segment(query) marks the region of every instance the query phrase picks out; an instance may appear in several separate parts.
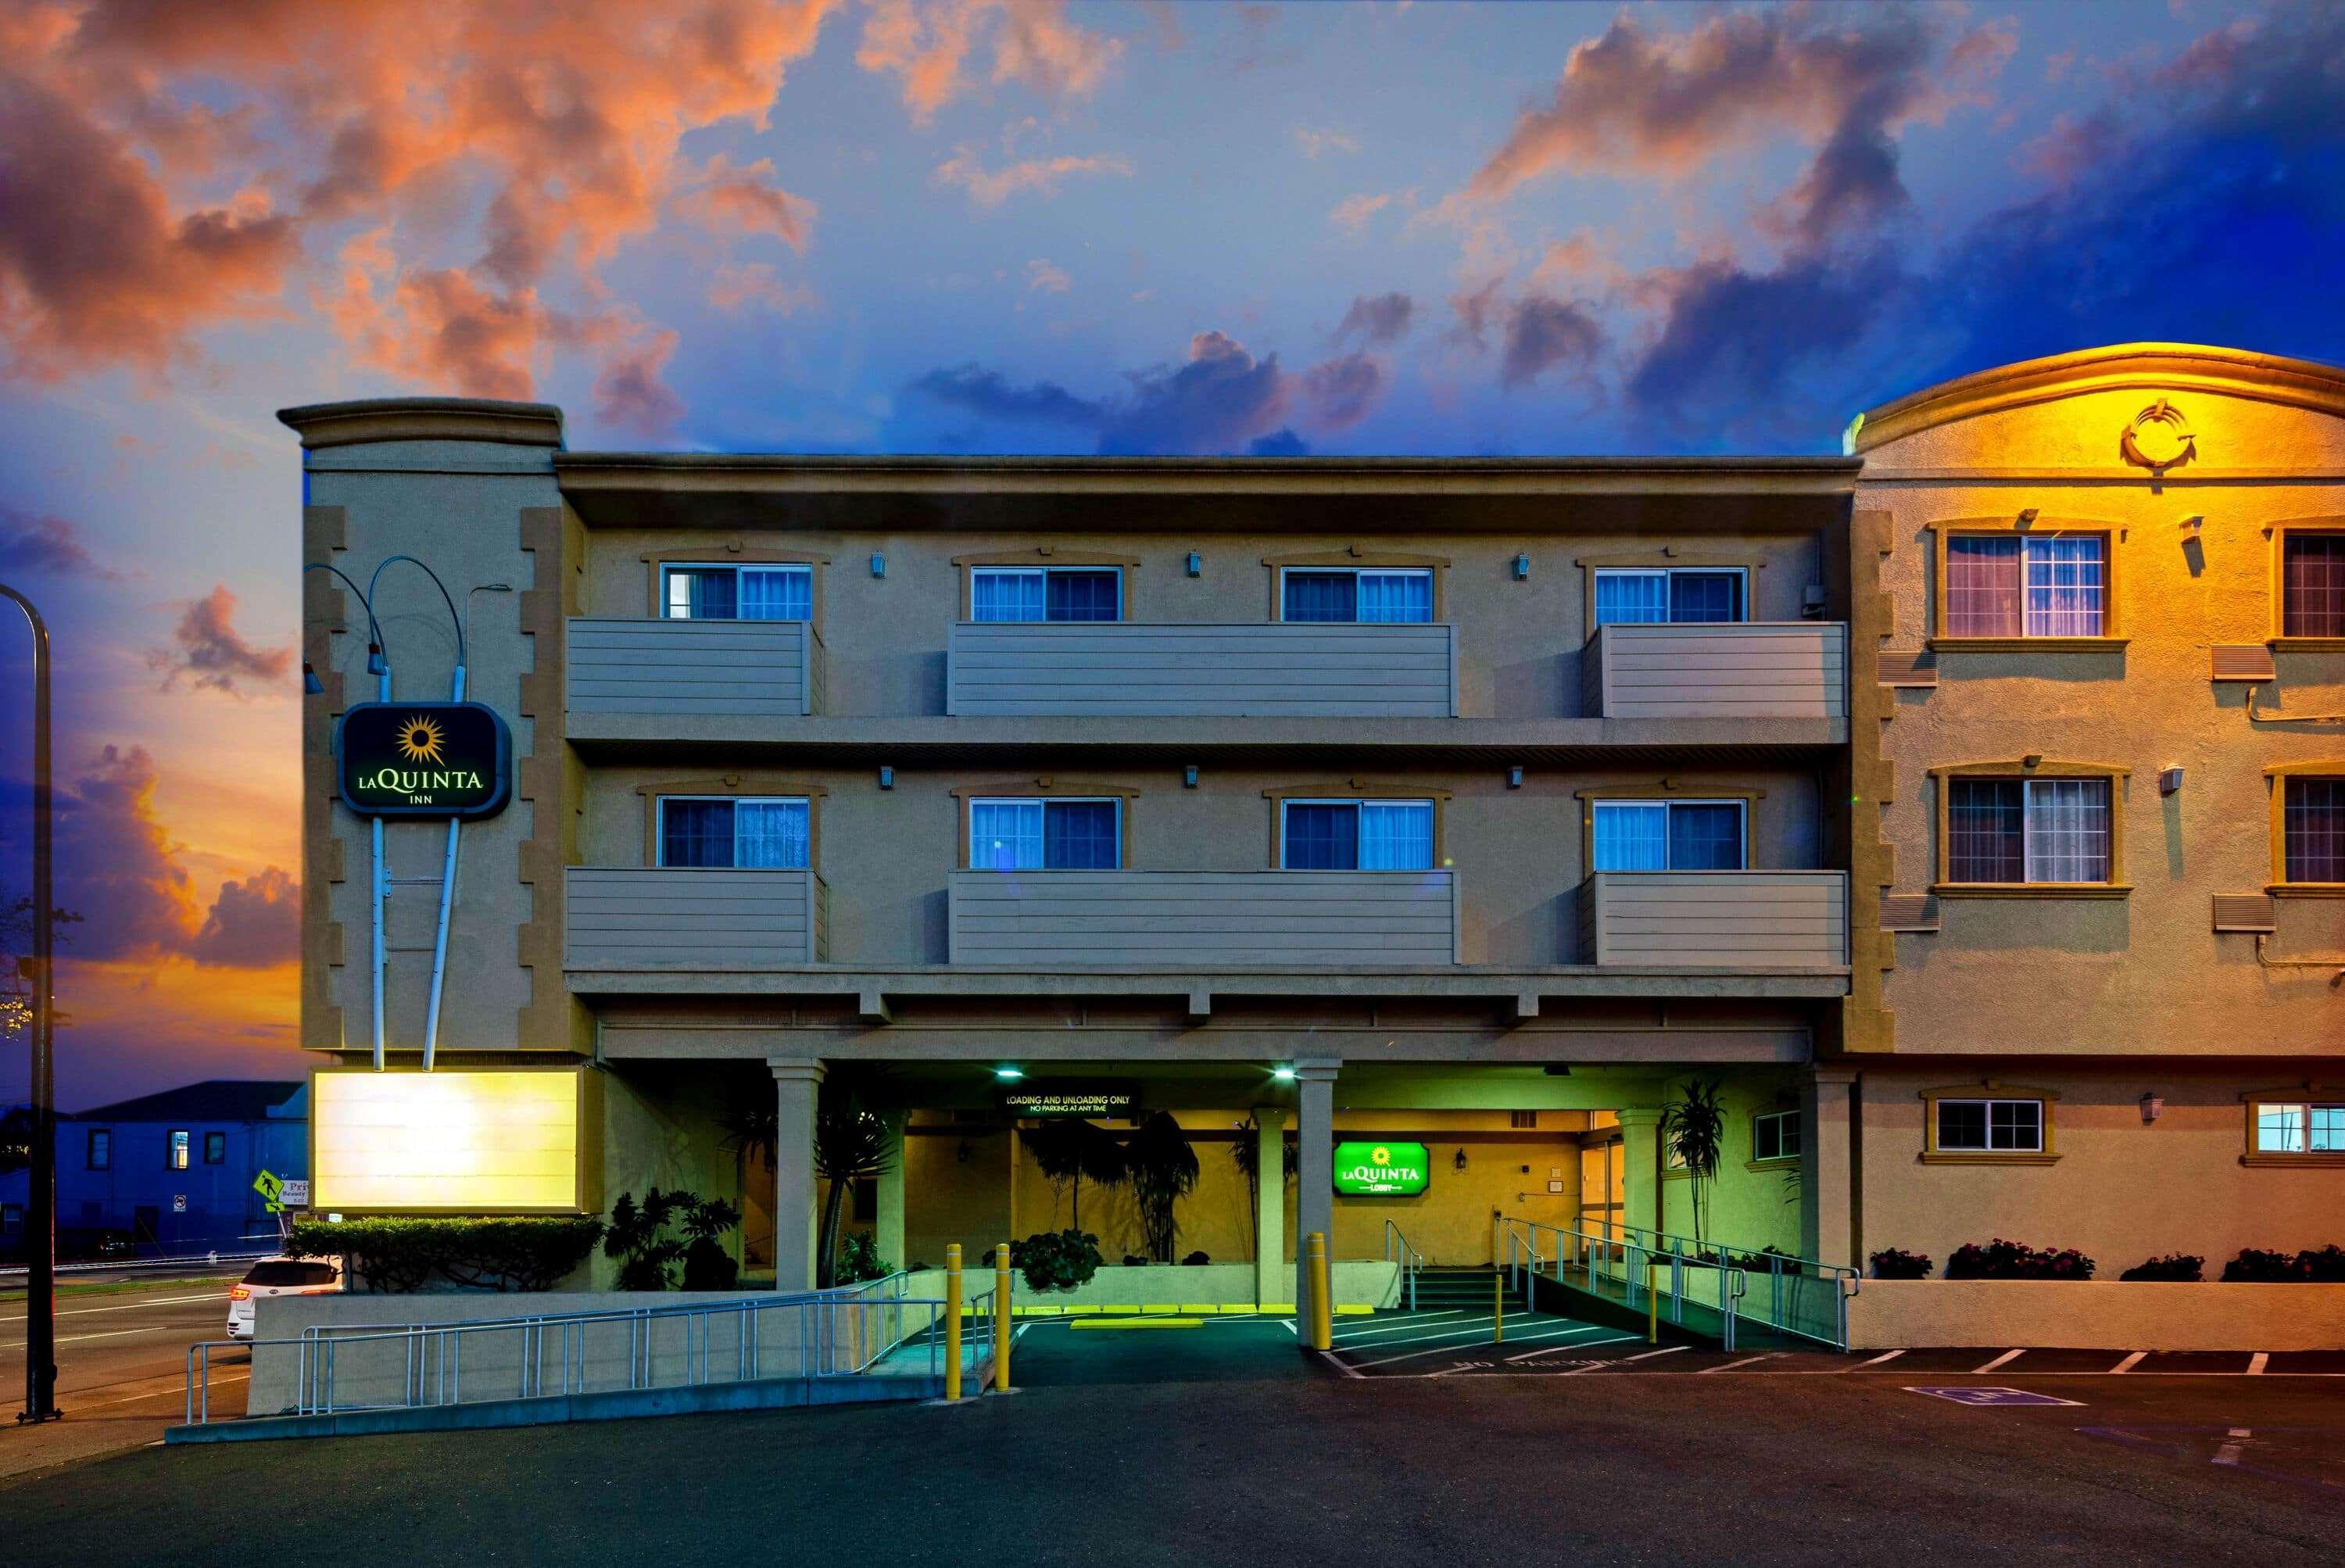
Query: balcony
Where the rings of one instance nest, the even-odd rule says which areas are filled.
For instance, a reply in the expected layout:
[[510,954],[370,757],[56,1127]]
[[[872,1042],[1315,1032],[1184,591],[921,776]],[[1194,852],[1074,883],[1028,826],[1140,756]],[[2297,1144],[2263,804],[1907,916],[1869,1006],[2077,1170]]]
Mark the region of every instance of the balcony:
[[809,623],[790,621],[573,617],[567,623],[566,706],[573,715],[641,715],[710,719],[801,717],[822,711],[823,644]]
[[1832,968],[1848,963],[1847,875],[1840,871],[1751,871],[1688,872],[1595,872],[1581,887],[1579,908],[1580,962],[1603,966],[1718,967],[1723,969]]
[[1458,880],[1453,871],[1318,871],[1167,872],[1103,871],[954,872],[949,884],[949,956],[950,963],[1040,970],[1091,967],[1204,969],[1350,966],[1377,970],[1459,963]]
[[950,631],[947,664],[947,713],[957,717],[1052,716],[1260,718],[1452,718],[1457,712],[1456,628],[1447,625],[1320,624],[959,623]]
[[1804,622],[1613,625],[1599,627],[1583,655],[1586,713],[1609,719],[1784,718],[1844,720],[1847,711],[1846,626],[1841,623]]
[[827,889],[813,871],[573,867],[564,871],[565,971],[687,971],[736,972],[779,969],[823,962],[827,954]]

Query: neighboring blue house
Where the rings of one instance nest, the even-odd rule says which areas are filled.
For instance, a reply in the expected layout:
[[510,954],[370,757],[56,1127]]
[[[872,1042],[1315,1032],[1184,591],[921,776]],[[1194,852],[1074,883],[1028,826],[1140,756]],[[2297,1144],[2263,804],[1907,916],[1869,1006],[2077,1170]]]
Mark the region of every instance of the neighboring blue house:
[[[307,1084],[298,1081],[213,1080],[59,1116],[57,1134],[57,1249],[61,1260],[94,1257],[109,1239],[144,1256],[272,1248],[279,1231],[253,1180],[265,1168],[281,1178],[306,1179],[309,1172]],[[0,1257],[14,1258],[21,1252],[28,1176],[18,1171],[0,1176]]]

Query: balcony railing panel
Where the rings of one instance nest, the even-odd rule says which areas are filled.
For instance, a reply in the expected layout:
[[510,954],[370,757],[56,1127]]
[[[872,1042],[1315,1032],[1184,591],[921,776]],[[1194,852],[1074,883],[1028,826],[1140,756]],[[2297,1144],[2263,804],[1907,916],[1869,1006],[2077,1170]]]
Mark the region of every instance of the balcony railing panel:
[[1187,968],[1451,965],[1459,962],[1457,880],[1454,871],[1304,871],[1198,872],[1111,871],[959,871],[950,879],[949,953],[952,963],[1035,968],[1117,966]]
[[1455,628],[1442,624],[1328,624],[959,623],[951,629],[948,662],[948,712],[956,716],[1139,716],[1307,718],[1448,718],[1457,713]]
[[573,617],[567,622],[567,706],[575,713],[794,717],[821,712],[822,645],[812,626],[806,622],[598,617]]
[[811,871],[573,867],[565,871],[565,969],[754,971],[802,965],[827,961],[827,888]]
[[1609,718],[1842,718],[1847,712],[1846,627],[1840,623],[1805,622],[1614,625],[1599,627],[1584,655],[1583,671],[1589,715]]
[[1580,889],[1580,962],[1602,965],[1745,968],[1825,967],[1847,964],[1847,874],[1838,871],[1596,872]]

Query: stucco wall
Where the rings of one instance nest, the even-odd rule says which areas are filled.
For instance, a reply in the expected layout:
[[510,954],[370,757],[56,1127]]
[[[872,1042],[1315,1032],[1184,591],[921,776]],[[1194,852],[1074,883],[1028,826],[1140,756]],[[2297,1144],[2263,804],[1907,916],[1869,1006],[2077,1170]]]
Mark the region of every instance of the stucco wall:
[[[1706,1239],[1756,1250],[1769,1247],[1795,1255],[1801,1252],[1801,1191],[1796,1177],[1799,1161],[1752,1165],[1752,1118],[1757,1113],[1800,1109],[1799,1075],[1790,1072],[1730,1074],[1721,1078],[1721,1097],[1727,1121],[1718,1178],[1712,1187],[1702,1233]],[[1681,1172],[1667,1175],[1662,1181],[1661,1230],[1680,1237],[1693,1237],[1691,1182]],[[1671,1098],[1682,1090],[1673,1080]]]
[[2295,1350],[2345,1347],[2345,1286],[2032,1281],[1867,1281],[1848,1303],[1852,1350],[1925,1346],[1997,1348],[2041,1347],[2139,1350]]

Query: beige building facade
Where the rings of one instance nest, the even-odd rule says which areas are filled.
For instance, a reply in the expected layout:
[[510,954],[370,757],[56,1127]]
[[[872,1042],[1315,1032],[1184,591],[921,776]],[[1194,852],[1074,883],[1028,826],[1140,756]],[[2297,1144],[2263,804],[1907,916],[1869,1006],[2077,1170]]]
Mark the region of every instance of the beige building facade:
[[[897,1265],[1072,1223],[1072,1196],[1034,1167],[1010,1094],[1118,1092],[1120,1116],[1171,1112],[1200,1154],[1177,1251],[1254,1263],[1258,1300],[1292,1300],[1296,1237],[1327,1231],[1336,1255],[1491,1262],[1495,1218],[1693,1233],[1690,1184],[1670,1174],[1657,1128],[1690,1081],[1716,1084],[1729,1116],[1702,1235],[1848,1267],[1884,1246],[1944,1253],[1991,1235],[2085,1248],[2112,1272],[2154,1252],[2319,1245],[2345,1157],[2256,1147],[2293,1105],[2316,1145],[2339,1053],[2340,887],[2288,886],[2284,815],[2317,836],[2345,739],[2345,633],[2283,633],[2273,596],[2319,577],[2323,517],[2345,537],[2345,383],[2326,369],[2212,351],[2137,349],[2005,369],[1868,414],[1847,458],[1650,460],[930,459],[572,453],[553,407],[422,399],[287,410],[305,448],[305,544],[306,584],[304,1044],[347,1073],[386,1075],[421,1073],[451,835],[438,820],[384,823],[382,960],[373,954],[374,824],[338,799],[334,724],[379,691],[360,585],[395,555],[371,597],[397,705],[447,697],[463,635],[466,691],[511,728],[512,803],[457,831],[431,1072],[496,1095],[525,1074],[577,1079],[567,1135],[442,1097],[431,1135],[351,1131],[349,1163],[465,1170],[444,1207],[593,1209],[655,1184],[740,1198],[747,1263],[793,1288],[814,1281],[812,1120],[843,1082],[886,1118],[898,1152],[849,1216]],[[1332,1151],[1353,1138],[1427,1145],[1432,1179],[1407,1197],[1335,1196]],[[1141,1248],[1127,1196],[1082,1198],[1109,1260]],[[574,1176],[569,1201],[513,1201],[521,1146]],[[1298,1169],[1282,1202],[1254,1201],[1238,1145],[1265,1171],[1290,1143]],[[745,1116],[772,1108],[774,1156],[743,1151]],[[333,1205],[331,1128],[320,1126],[320,1206]],[[1962,880],[2016,844],[2008,883]]]

